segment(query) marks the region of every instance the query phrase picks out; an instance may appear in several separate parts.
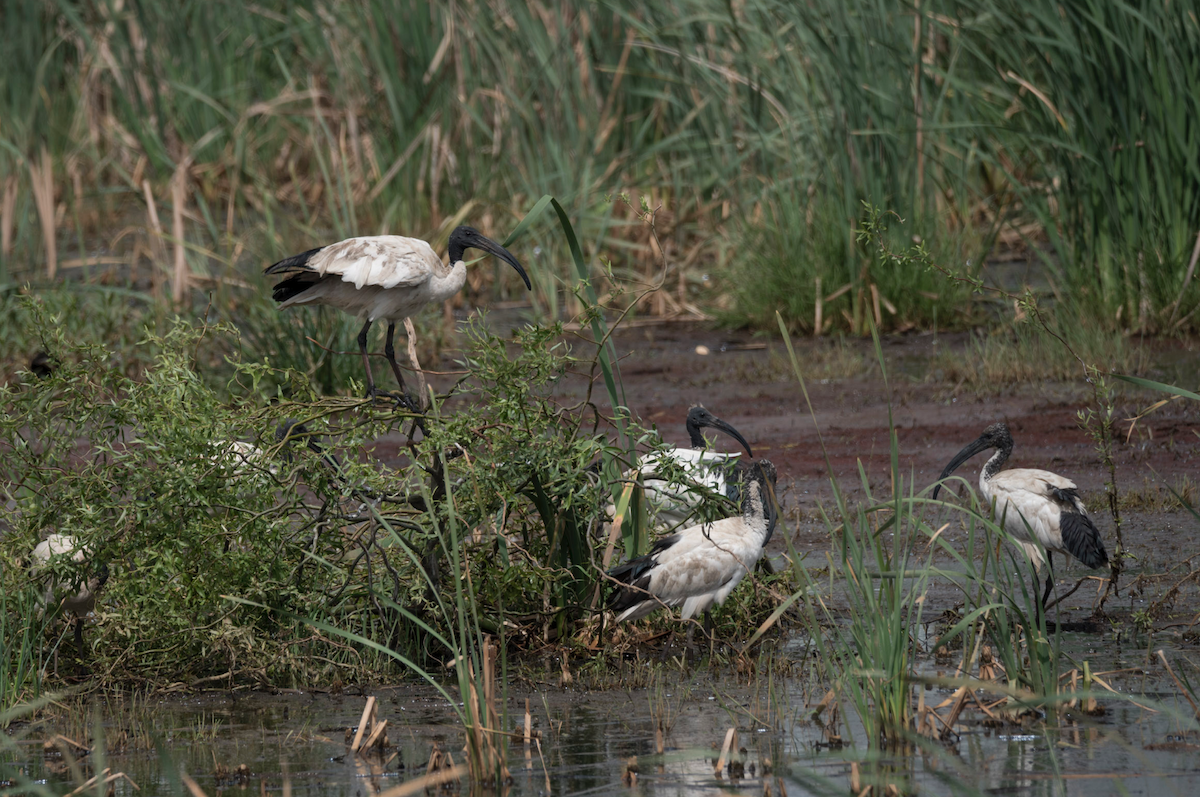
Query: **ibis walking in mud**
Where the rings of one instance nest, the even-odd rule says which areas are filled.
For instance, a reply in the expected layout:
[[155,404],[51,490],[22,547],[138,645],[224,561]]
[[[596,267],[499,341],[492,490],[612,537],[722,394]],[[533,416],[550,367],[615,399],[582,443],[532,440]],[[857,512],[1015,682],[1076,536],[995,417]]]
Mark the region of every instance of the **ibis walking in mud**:
[[273,297],[283,309],[294,305],[319,304],[332,306],[365,320],[357,339],[367,379],[367,398],[378,394],[367,354],[367,334],[375,321],[387,321],[385,354],[410,409],[419,410],[420,406],[408,392],[395,355],[393,341],[396,321],[408,318],[428,304],[439,304],[457,293],[464,284],[466,275],[464,252],[471,247],[491,254],[511,264],[529,289],[532,285],[521,264],[507,249],[468,226],[458,226],[449,237],[449,265],[444,264],[427,242],[419,239],[397,236],[356,237],[287,258],[268,267],[264,273],[290,275],[274,286]]
[[[109,574],[107,564],[91,565],[92,551],[70,535],[54,533],[38,544],[32,552],[32,573],[35,578],[46,577],[46,585],[42,601],[45,606],[60,605],[64,611],[73,615],[75,644],[81,661],[84,657],[83,638],[84,619],[94,608],[98,594],[108,580]],[[65,560],[81,565],[94,567],[91,575],[82,576],[70,585],[62,583],[55,577],[44,573],[59,560]]]
[[776,471],[771,461],[762,459],[749,467],[742,489],[741,513],[736,516],[687,528],[658,540],[647,554],[613,568],[608,575],[623,585],[609,598],[609,608],[618,613],[617,621],[637,620],[662,607],[682,607],[681,618],[687,620],[704,613],[706,631],[711,628],[710,608],[723,603],[744,577],[753,571],[773,533],[777,518],[774,494]]
[[[664,454],[652,454],[642,458],[638,465],[643,477],[647,501],[654,509],[660,525],[677,526],[687,520],[700,500],[694,486],[699,485],[732,499],[736,499],[736,486],[729,483],[730,472],[741,454],[710,451],[701,429],[712,428],[728,434],[741,444],[749,456],[754,457],[751,448],[741,434],[733,426],[718,418],[702,406],[694,406],[689,410],[685,423],[690,441],[690,448],[672,448]],[[662,464],[672,463],[680,468],[689,481],[682,485],[661,477]]]
[[989,449],[996,450],[980,471],[979,488],[984,500],[993,505],[995,513],[1006,530],[1022,548],[1039,572],[1042,559],[1040,550],[1034,539],[1045,551],[1049,570],[1040,605],[1045,608],[1054,582],[1052,553],[1057,552],[1073,556],[1089,568],[1100,568],[1109,562],[1100,533],[1090,518],[1073,482],[1055,473],[1036,469],[1001,469],[1011,454],[1013,441],[1007,425],[1001,422],[988,426],[978,439],[962,449],[945,467],[932,494],[935,500],[943,480],[970,457]]

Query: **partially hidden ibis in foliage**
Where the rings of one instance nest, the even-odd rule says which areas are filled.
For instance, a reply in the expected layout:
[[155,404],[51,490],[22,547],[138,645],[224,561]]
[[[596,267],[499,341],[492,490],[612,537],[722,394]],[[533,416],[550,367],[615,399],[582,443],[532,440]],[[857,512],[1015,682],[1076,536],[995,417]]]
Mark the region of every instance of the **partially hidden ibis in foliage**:
[[[84,618],[94,609],[97,596],[109,578],[107,563],[93,561],[93,552],[71,535],[53,533],[35,547],[32,553],[32,569],[34,578],[46,578],[46,585],[42,600],[46,607],[61,606],[63,611],[73,616],[75,643],[80,660],[84,659],[83,640],[83,630]],[[83,573],[73,583],[64,583],[46,572],[57,560],[65,560],[81,565]]]
[[[685,423],[690,442],[690,448],[674,448],[663,454],[652,454],[642,458],[639,463],[644,483],[647,502],[655,511],[660,525],[675,526],[688,520],[700,499],[695,489],[696,484],[732,499],[737,499],[737,488],[728,477],[741,454],[711,451],[702,433],[702,428],[712,428],[728,434],[740,443],[749,456],[753,457],[751,447],[733,426],[715,416],[701,405],[690,408]],[[659,474],[664,461],[671,461],[686,474],[689,483],[682,485],[670,482]]]
[[744,577],[753,571],[774,531],[777,515],[774,494],[776,471],[771,461],[763,459],[752,464],[746,473],[741,492],[741,512],[736,516],[693,526],[659,539],[647,554],[613,568],[608,575],[623,585],[610,595],[608,607],[617,613],[617,621],[637,620],[662,607],[682,607],[681,616],[685,621],[703,613],[706,629],[711,628],[710,608],[724,602]]
[[[212,463],[225,467],[234,475],[244,475],[252,470],[265,468],[271,475],[278,475],[279,469],[277,465],[267,461],[268,451],[248,442],[236,440],[221,442],[213,441],[209,444],[216,450],[209,458]],[[303,441],[308,449],[319,456],[335,473],[340,472],[340,466],[336,458],[332,454],[326,453],[317,436],[310,433],[306,425],[294,419],[287,419],[275,431],[275,441],[289,445],[297,441]],[[285,462],[292,462],[292,453],[285,448],[282,455]]]
[[944,469],[932,494],[936,500],[943,480],[970,457],[989,449],[996,450],[980,471],[979,488],[984,500],[994,505],[996,517],[1001,519],[1004,527],[1031,560],[1036,571],[1040,570],[1042,555],[1034,539],[1045,549],[1049,570],[1040,606],[1045,607],[1054,583],[1052,553],[1071,554],[1088,568],[1098,568],[1108,564],[1108,557],[1100,534],[1079,497],[1075,483],[1055,473],[1036,469],[1001,469],[1013,450],[1013,440],[1007,425],[1001,422],[988,426],[979,438],[962,449]]
[[265,274],[289,276],[274,286],[273,297],[283,309],[294,305],[321,304],[335,307],[365,320],[357,339],[366,375],[368,399],[378,394],[367,354],[367,334],[375,321],[387,321],[385,354],[409,407],[417,411],[421,408],[409,393],[395,357],[393,341],[396,321],[410,317],[426,305],[442,303],[462,289],[466,275],[464,253],[469,247],[492,254],[512,265],[529,289],[532,285],[521,264],[507,249],[468,226],[458,226],[449,237],[449,265],[444,264],[428,243],[420,239],[398,236],[357,237],[307,251],[275,263],[265,270]]

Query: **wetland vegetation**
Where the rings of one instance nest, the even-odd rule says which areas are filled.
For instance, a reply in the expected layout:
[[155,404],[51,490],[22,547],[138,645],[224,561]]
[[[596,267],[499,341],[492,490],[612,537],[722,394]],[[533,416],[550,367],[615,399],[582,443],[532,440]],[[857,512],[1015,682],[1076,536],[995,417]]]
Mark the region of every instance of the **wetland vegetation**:
[[[768,793],[1102,793],[1110,782],[1196,784],[1198,536],[1200,233],[1200,23],[1186,4],[1073,2],[668,2],[253,3],[0,0],[8,48],[0,79],[0,501],[0,794],[284,792],[327,794],[497,788],[529,793],[714,792],[735,783]],[[712,639],[691,647],[670,611],[618,626],[604,608],[611,565],[647,552],[659,531],[635,468],[639,455],[671,448],[697,400],[732,422],[778,467],[780,520],[765,562],[716,612]],[[261,268],[290,254],[357,234],[412,234],[440,250],[462,222],[504,241],[529,271],[532,291],[484,260],[455,299],[414,319],[425,416],[385,401],[363,401],[355,321],[323,308],[278,313]],[[1064,570],[1055,606],[1043,612],[1029,562],[966,478],[933,501],[935,475],[952,451],[1001,416],[1014,424],[1024,465],[1063,471],[1078,482],[1107,544],[1112,571]],[[78,648],[59,595],[90,578],[103,586]],[[73,535],[89,555],[34,569],[33,547],[52,532]],[[734,515],[729,497],[699,489],[695,520]]]

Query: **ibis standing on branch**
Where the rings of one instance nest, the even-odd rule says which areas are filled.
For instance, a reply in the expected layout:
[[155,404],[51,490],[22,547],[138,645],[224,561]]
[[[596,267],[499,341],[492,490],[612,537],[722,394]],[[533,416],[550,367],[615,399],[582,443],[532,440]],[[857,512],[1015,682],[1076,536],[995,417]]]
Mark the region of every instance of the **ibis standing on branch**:
[[613,568],[607,575],[624,585],[609,598],[609,608],[618,613],[617,622],[639,619],[662,607],[682,607],[681,616],[685,621],[704,613],[706,633],[711,627],[710,608],[723,603],[744,577],[753,571],[778,522],[774,494],[776,471],[771,461],[761,459],[750,466],[742,487],[741,514],[718,521],[696,525],[659,539],[647,554]]
[[1099,532],[1088,515],[1074,482],[1055,473],[1036,469],[1012,469],[1000,471],[1013,449],[1013,441],[1006,423],[1000,422],[988,426],[977,440],[963,448],[944,469],[931,496],[936,499],[943,480],[970,457],[989,449],[997,449],[980,471],[979,490],[985,501],[994,505],[994,510],[1004,527],[1031,560],[1036,571],[1040,571],[1042,556],[1035,539],[1045,551],[1049,571],[1040,605],[1044,609],[1054,584],[1052,553],[1057,552],[1073,556],[1088,568],[1098,568],[1108,564],[1108,557]]
[[[749,456],[753,457],[751,448],[743,437],[733,426],[714,416],[703,406],[695,406],[689,409],[685,424],[690,440],[690,448],[674,448],[661,455],[651,454],[641,459],[639,466],[643,476],[647,501],[655,510],[660,522],[669,526],[675,526],[686,521],[699,502],[694,485],[700,485],[726,497],[737,499],[736,486],[730,484],[728,477],[740,454],[710,451],[701,430],[705,428],[713,428],[728,434],[742,445]],[[691,483],[680,486],[658,475],[657,467],[665,460],[669,460],[683,470]]]
[[408,318],[428,304],[440,304],[461,290],[466,278],[465,249],[474,248],[496,256],[510,264],[531,290],[531,283],[521,264],[507,249],[468,226],[459,226],[449,236],[449,265],[445,264],[426,241],[394,235],[352,238],[287,258],[268,267],[264,273],[290,275],[274,286],[273,297],[283,309],[294,305],[319,304],[332,306],[365,320],[357,339],[366,374],[368,399],[378,395],[367,352],[367,334],[375,321],[387,321],[385,353],[409,408],[419,412],[420,406],[408,392],[395,355],[393,341],[396,321]]

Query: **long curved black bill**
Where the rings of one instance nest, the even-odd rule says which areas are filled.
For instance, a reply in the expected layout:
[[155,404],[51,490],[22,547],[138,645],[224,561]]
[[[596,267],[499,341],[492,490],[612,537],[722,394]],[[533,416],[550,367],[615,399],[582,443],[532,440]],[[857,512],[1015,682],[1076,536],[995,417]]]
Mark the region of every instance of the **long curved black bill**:
[[486,251],[510,264],[517,271],[530,291],[532,286],[527,274],[519,262],[512,253],[500,244],[484,236],[480,235],[478,241],[471,244],[472,247]]
[[764,484],[766,488],[764,499],[764,511],[767,522],[767,529],[763,544],[764,547],[770,540],[773,534],[778,521],[778,500],[775,494],[775,485],[768,479],[764,479]]
[[753,458],[753,454],[749,445],[739,432],[731,425],[719,419],[715,418],[711,420],[703,423],[700,425],[717,429],[729,435],[738,441],[746,451],[749,457]]
[[942,482],[967,460],[980,452],[992,447],[991,443],[981,437],[965,447],[955,455],[943,470],[931,495],[931,499],[936,499],[942,486]]

